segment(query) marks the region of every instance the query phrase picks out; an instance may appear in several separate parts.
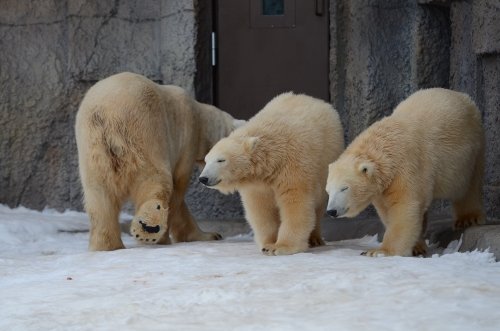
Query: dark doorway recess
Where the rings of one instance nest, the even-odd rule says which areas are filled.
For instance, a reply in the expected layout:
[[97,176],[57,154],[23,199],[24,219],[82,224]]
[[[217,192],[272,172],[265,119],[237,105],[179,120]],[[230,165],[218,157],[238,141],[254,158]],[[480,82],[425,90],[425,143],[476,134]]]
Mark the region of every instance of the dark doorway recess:
[[214,67],[214,101],[217,106],[238,118],[248,119],[261,109],[269,100],[278,94],[288,91],[306,94],[329,101],[329,26],[328,1],[322,0],[215,0],[214,15],[213,63]]

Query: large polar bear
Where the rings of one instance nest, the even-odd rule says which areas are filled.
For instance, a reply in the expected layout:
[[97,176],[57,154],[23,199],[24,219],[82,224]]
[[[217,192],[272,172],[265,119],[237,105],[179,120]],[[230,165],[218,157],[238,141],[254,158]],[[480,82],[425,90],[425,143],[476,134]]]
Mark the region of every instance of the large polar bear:
[[327,178],[328,164],[334,161],[344,149],[343,131],[337,112],[328,104],[320,100],[304,95],[285,93],[274,98],[245,125],[239,128],[217,143],[205,157],[206,164],[199,178],[202,183],[209,187],[215,188],[224,193],[239,191],[242,199],[247,219],[254,232],[256,243],[265,255],[285,255],[305,251],[308,247],[308,242],[312,246],[322,245],[320,222],[326,205],[327,197],[324,187]]
[[334,217],[354,217],[372,202],[386,228],[381,248],[365,252],[368,256],[425,254],[426,246],[422,236],[425,226],[427,209],[434,198],[451,200],[455,216],[455,228],[462,228],[483,222],[485,218],[482,201],[482,183],[484,163],[484,135],[479,111],[468,95],[441,88],[433,88],[416,92],[397,106],[392,115],[375,123],[358,136],[349,146],[336,162],[330,165],[326,189],[329,194],[327,213]]
[[118,217],[124,200],[131,199],[137,211],[131,225],[131,234],[140,242],[168,244],[171,236],[174,242],[185,241],[221,239],[218,233],[204,233],[197,226],[184,201],[184,197],[196,161],[203,161],[205,155],[216,142],[230,133],[238,122],[228,114],[212,106],[196,102],[182,89],[175,86],[159,85],[140,75],[129,73],[121,73],[102,80],[89,89],[82,102],[76,117],[75,127],[81,180],[83,187],[85,208],[90,218],[90,238],[89,249],[94,250],[111,250],[123,248]]

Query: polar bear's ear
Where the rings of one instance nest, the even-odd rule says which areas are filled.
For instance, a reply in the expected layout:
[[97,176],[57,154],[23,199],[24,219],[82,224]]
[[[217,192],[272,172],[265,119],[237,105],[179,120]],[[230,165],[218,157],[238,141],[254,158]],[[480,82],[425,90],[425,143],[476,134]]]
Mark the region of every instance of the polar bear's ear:
[[236,129],[246,124],[247,122],[246,120],[242,120],[234,119],[233,122],[233,129]]
[[248,137],[250,138],[246,138],[244,142],[244,147],[246,152],[252,152],[255,148],[257,145],[259,141],[259,137]]
[[375,165],[371,162],[367,161],[364,161],[359,164],[358,168],[361,173],[365,174],[370,177],[372,176],[375,169]]

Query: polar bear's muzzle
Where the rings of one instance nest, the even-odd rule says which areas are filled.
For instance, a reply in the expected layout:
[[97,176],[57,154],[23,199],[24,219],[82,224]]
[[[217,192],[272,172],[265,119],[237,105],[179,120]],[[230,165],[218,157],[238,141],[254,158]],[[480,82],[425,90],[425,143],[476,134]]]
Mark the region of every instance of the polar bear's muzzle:
[[328,215],[334,218],[346,217],[346,213],[349,211],[349,207],[347,205],[348,199],[346,194],[344,189],[344,191],[336,192],[334,191],[329,193],[329,198],[327,207],[327,211],[326,211]]
[[208,187],[210,187],[215,186],[219,184],[221,180],[219,179],[210,178],[205,176],[200,176],[199,179],[200,182],[204,185]]
[[344,209],[345,208],[338,209],[334,207],[327,209],[327,214],[332,217],[335,218],[337,218],[344,217],[347,212],[349,209],[350,208]]

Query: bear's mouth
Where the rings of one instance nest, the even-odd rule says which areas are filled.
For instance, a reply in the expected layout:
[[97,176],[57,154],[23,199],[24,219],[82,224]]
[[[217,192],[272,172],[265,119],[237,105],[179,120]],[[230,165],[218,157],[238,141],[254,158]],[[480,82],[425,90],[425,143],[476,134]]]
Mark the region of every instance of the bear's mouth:
[[213,187],[217,185],[222,181],[220,179],[215,181],[209,181],[211,180],[207,181],[209,182],[203,183],[206,187]]
[[347,217],[346,215],[348,214],[349,208],[348,206],[343,212],[343,213],[337,216],[337,217],[341,218],[342,217]]

